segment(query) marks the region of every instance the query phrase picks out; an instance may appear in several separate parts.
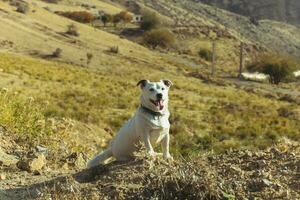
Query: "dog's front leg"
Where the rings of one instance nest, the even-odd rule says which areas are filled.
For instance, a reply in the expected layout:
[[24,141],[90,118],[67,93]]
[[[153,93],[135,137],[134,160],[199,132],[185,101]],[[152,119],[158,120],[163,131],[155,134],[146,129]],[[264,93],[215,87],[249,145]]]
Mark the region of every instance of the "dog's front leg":
[[173,157],[170,155],[169,150],[169,139],[170,141],[169,137],[169,133],[167,133],[162,140],[162,145],[163,157],[164,159],[173,160]]
[[150,139],[150,134],[149,132],[146,132],[143,134],[143,138],[142,138],[146,148],[147,152],[150,156],[155,156],[156,154],[151,144]]

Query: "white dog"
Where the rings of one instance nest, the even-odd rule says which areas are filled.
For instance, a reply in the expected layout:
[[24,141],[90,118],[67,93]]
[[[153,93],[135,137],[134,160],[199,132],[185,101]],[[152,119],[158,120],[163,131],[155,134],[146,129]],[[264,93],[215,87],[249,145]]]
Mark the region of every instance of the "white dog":
[[169,152],[169,132],[170,124],[168,120],[170,114],[168,108],[168,92],[172,82],[168,80],[162,80],[159,82],[151,82],[147,80],[140,80],[137,85],[140,85],[142,90],[142,94],[140,98],[141,104],[135,114],[119,131],[106,150],[99,154],[87,163],[88,168],[96,166],[108,159],[112,157],[119,161],[126,161],[133,158],[133,154],[137,149],[137,145],[139,142],[143,142],[149,155],[153,157],[157,155],[152,146],[160,142],[162,143],[163,156],[164,158],[173,160]]

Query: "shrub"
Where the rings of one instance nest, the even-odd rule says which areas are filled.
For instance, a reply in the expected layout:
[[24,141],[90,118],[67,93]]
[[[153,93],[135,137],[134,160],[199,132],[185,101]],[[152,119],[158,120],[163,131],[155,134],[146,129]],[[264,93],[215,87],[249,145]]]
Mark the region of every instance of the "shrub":
[[60,1],[62,0],[41,0],[48,3],[54,3],[55,4],[59,2]]
[[250,22],[256,26],[260,25],[259,24],[259,20],[257,18],[252,16],[251,18],[250,16]]
[[115,27],[118,26],[116,25],[122,21],[120,20],[122,20],[120,15],[118,14],[117,14],[112,17],[112,21]]
[[119,47],[118,46],[114,46],[109,48],[109,52],[117,54],[119,53]]
[[70,35],[77,36],[79,36],[78,29],[74,24],[69,24],[71,25],[68,25],[66,33]]
[[0,112],[0,123],[8,132],[13,133],[13,136],[17,136],[20,142],[25,142],[26,145],[30,145],[33,143],[38,143],[40,144],[46,141],[54,133],[51,127],[52,124],[44,117],[43,112],[44,108],[32,102],[32,100],[25,101],[25,100],[14,94],[8,93],[1,91],[0,94],[0,101],[1,105]]
[[15,11],[25,14],[29,12],[29,5],[27,3],[19,2],[16,4],[17,10]]
[[145,30],[148,31],[146,30],[151,30],[155,28],[158,28],[160,25],[160,20],[155,13],[149,12],[145,12],[143,16],[143,20],[140,25],[141,29]]
[[91,13],[84,11],[76,11],[72,12],[59,12],[57,13],[63,16],[78,22],[85,23],[90,23],[95,19],[93,15]]
[[212,61],[212,55],[213,55],[211,51],[206,49],[200,49],[198,53],[199,56],[207,61]]
[[133,17],[129,12],[125,11],[121,11],[118,15],[120,18],[124,23],[128,23],[132,21]]
[[173,34],[169,30],[165,29],[157,29],[145,33],[143,38],[144,44],[151,46],[153,48],[159,47],[166,48],[168,47],[175,42],[175,38]]
[[106,25],[106,24],[112,21],[112,16],[109,14],[105,14],[101,16],[101,20],[103,23],[105,27]]
[[88,53],[86,54],[87,58],[87,65],[89,65],[93,57],[93,54],[92,53]]
[[269,75],[269,80],[271,84],[278,84],[284,80],[293,75],[293,71],[295,71],[297,66],[297,64],[293,59],[280,56],[276,55],[263,55],[255,62],[254,62],[247,66],[247,69],[252,72],[260,72]]
[[52,53],[52,57],[57,57],[55,58],[61,57],[62,49],[58,48]]

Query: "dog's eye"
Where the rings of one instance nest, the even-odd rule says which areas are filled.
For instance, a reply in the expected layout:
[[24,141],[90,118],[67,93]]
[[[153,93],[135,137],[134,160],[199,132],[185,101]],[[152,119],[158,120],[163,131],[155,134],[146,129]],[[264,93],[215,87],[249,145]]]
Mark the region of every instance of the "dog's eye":
[[160,88],[163,90],[165,90],[165,88]]
[[150,88],[149,91],[153,92],[154,90],[154,88]]

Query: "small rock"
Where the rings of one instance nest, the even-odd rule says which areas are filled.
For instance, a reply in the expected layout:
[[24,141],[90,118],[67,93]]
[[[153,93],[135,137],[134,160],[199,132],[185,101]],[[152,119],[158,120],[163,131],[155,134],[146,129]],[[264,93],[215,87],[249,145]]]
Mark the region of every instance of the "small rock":
[[49,151],[48,148],[41,146],[37,145],[39,146],[36,146],[36,151],[45,155],[47,155]]
[[258,162],[259,168],[262,168],[266,166],[267,164],[268,163],[264,160],[259,160]]
[[24,170],[30,172],[38,171],[42,169],[46,164],[46,159],[44,155],[43,154],[39,154],[35,158],[25,159],[27,160],[22,160],[17,163],[17,167],[22,170]]
[[19,161],[18,160],[15,156],[7,154],[1,149],[1,146],[0,149],[0,165],[5,165],[7,166],[15,164]]
[[36,175],[41,175],[42,173],[40,172],[42,171],[37,170],[33,171],[33,174]]
[[269,187],[274,184],[270,181],[266,179],[262,179],[262,182],[264,186]]
[[68,167],[70,167],[85,168],[86,166],[86,162],[85,155],[82,153],[77,153],[75,152],[71,154],[66,158],[67,164],[68,162]]
[[6,179],[6,175],[3,173],[1,173],[0,176],[0,180],[5,180]]

